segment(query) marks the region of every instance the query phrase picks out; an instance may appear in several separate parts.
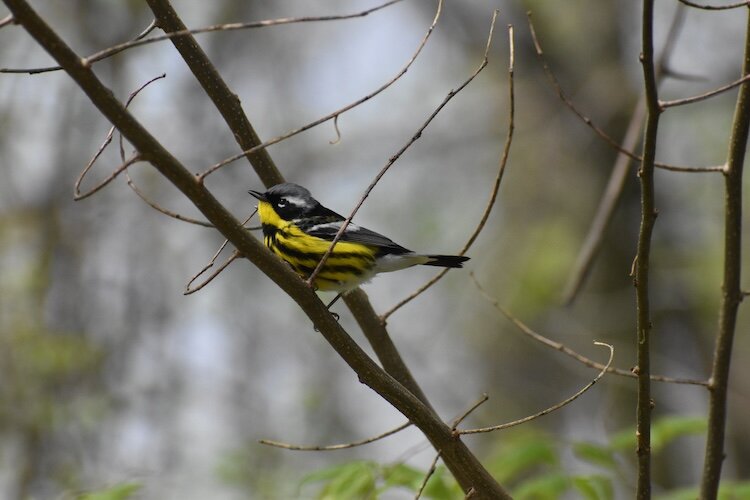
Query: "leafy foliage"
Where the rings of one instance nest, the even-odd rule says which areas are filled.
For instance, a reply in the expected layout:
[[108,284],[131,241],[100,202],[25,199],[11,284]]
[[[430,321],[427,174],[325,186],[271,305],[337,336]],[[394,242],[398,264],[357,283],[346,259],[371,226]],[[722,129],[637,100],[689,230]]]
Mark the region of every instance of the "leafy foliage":
[[[608,443],[574,442],[569,447],[580,464],[607,473],[573,474],[565,468],[571,461],[561,458],[566,451],[552,436],[536,432],[526,432],[504,436],[502,442],[486,461],[489,470],[501,483],[509,486],[514,498],[522,500],[555,500],[568,493],[586,500],[611,500],[615,498],[616,484],[622,477],[635,443],[635,430],[631,428],[613,434]],[[383,466],[371,461],[357,461],[338,465],[315,472],[305,477],[301,484],[322,483],[316,497],[321,500],[372,499],[391,489],[404,489],[416,494],[424,481],[427,472],[405,464]],[[652,432],[653,451],[658,452],[680,438],[705,433],[706,421],[700,418],[677,416],[668,416],[655,421]],[[445,467],[439,466],[431,476],[422,493],[422,498],[437,500],[450,500],[463,498],[463,493]],[[724,500],[750,498],[750,483],[725,484],[719,497]],[[697,487],[662,494],[659,500],[692,500],[698,496]]]

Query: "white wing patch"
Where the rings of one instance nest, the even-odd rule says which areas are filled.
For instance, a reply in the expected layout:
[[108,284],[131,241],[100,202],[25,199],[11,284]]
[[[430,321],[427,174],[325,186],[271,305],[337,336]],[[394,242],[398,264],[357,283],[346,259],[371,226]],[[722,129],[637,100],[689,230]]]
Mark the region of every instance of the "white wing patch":
[[[338,231],[343,223],[342,221],[335,221],[337,222],[332,222],[314,225],[309,228],[310,232],[318,231],[326,229],[333,229]],[[356,232],[360,230],[360,227],[354,224],[350,223],[347,227],[346,231],[351,231]]]

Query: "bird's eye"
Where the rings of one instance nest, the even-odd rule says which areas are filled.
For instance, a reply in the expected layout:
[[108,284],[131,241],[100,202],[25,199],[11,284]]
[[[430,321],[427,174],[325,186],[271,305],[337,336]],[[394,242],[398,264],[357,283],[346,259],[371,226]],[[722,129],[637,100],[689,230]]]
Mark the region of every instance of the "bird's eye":
[[277,205],[280,208],[284,208],[287,204],[288,203],[286,199],[284,198],[282,198],[278,200]]

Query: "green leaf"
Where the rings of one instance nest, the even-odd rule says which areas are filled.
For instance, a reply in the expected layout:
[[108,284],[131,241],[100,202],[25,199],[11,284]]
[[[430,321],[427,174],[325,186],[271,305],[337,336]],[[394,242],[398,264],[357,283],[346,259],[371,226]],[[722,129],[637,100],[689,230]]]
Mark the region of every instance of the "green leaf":
[[355,461],[334,466],[310,473],[301,480],[300,486],[314,482],[325,482],[317,497],[323,500],[340,500],[364,498],[373,498],[375,491],[376,478],[379,467],[376,463],[368,461]]
[[78,500],[126,500],[130,498],[141,489],[142,485],[139,483],[122,483],[100,491],[84,493],[78,496]]
[[414,491],[418,490],[424,479],[427,473],[405,464],[397,464],[397,465],[385,467],[383,471],[383,476],[386,487],[395,487],[402,486]]
[[561,473],[552,473],[525,481],[515,489],[513,496],[516,500],[557,500],[569,488],[570,484],[568,477]]
[[573,453],[579,458],[589,463],[613,469],[617,466],[613,451],[610,447],[588,442],[578,442],[573,445]]
[[317,497],[322,500],[341,500],[365,498],[370,498],[374,496],[376,479],[377,464],[367,461],[357,461],[336,466],[313,473],[304,478],[302,482],[321,481],[327,481]]
[[[750,498],[750,481],[744,481],[742,482],[726,482],[722,483],[719,489],[718,496],[718,500],[745,500]],[[671,491],[655,497],[655,500],[694,500],[699,497],[700,492],[698,486],[695,487],[683,488]]]
[[465,496],[460,487],[453,477],[444,466],[438,466],[435,472],[426,485],[422,497],[429,498],[435,500],[446,500],[463,499]]
[[658,420],[653,424],[651,432],[651,448],[653,452],[658,452],[670,443],[678,438],[689,435],[700,435],[705,433],[707,429],[707,422],[705,418],[695,417],[690,417],[676,416],[662,418]]
[[636,443],[635,428],[630,428],[618,432],[611,437],[609,447],[614,451],[630,451],[635,449]]
[[500,453],[488,463],[488,468],[500,483],[507,483],[518,477],[524,472],[536,466],[547,464],[558,464],[557,452],[550,438],[538,436],[526,436],[518,440],[504,443]]
[[582,497],[588,500],[610,500],[614,498],[614,489],[610,478],[600,475],[593,475],[589,476],[574,476],[572,479],[573,486],[582,494]]
[[689,488],[682,488],[677,490],[673,490],[664,494],[658,495],[653,498],[656,500],[694,500],[699,498],[699,487],[691,487]]
[[[707,422],[704,418],[698,417],[668,416],[655,420],[651,429],[651,448],[654,453],[661,451],[664,447],[676,439],[684,436],[705,434],[707,427]],[[609,448],[614,451],[628,451],[633,450],[636,446],[635,429],[631,428],[616,433],[611,439]]]
[[[419,490],[427,474],[427,470],[422,470],[403,464],[386,467],[382,473],[385,484],[378,492],[383,492],[390,488],[399,487],[404,487],[415,493]],[[444,467],[438,467],[430,477],[422,493],[422,497],[437,500],[452,500],[458,498],[463,498],[463,494],[460,488],[453,478],[449,475]]]

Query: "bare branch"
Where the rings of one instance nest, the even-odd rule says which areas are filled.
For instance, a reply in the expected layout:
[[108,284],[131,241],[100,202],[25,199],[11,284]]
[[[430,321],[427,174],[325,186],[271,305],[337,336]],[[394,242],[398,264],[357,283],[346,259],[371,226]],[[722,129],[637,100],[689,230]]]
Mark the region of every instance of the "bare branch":
[[[88,56],[83,60],[88,64],[92,64],[113,56],[128,49],[171,39],[175,37],[221,31],[231,31],[283,25],[297,23],[343,20],[362,17],[401,1],[402,0],[391,0],[383,4],[366,10],[344,15],[309,16],[273,19],[240,23],[217,24],[195,29],[185,29],[146,39],[143,38],[156,26],[155,20],[140,34],[132,40],[118,44]],[[36,74],[61,70],[61,66],[51,66],[38,68],[0,68],[0,73],[9,73]]]
[[290,444],[272,440],[262,439],[258,443],[266,445],[289,450],[300,451],[333,451],[352,448],[372,443],[397,433],[412,425],[410,421],[383,433],[363,440],[349,443],[323,446],[306,446]]
[[731,83],[699,95],[685,98],[667,101],[660,101],[660,106],[663,110],[670,107],[679,106],[693,103],[708,99],[714,96],[734,88],[750,80],[750,75],[746,75]]
[[2,28],[6,26],[11,24],[15,24],[15,20],[12,14],[8,14],[5,18],[0,19],[0,28]]
[[[120,152],[123,163],[115,171],[89,191],[81,195],[80,186],[87,174],[112,140],[115,128],[113,125],[109,130],[103,143],[89,162],[79,175],[74,185],[74,200],[78,201],[92,195],[107,185],[130,166],[143,160],[140,154],[134,154],[129,160],[125,160],[122,142],[120,142]],[[149,80],[129,95],[125,105],[125,110],[137,95],[149,85],[158,80],[166,77],[166,74],[162,74]]]
[[[508,130],[498,170],[489,199],[481,218],[474,231],[458,254],[463,256],[468,251],[483,229],[495,204],[497,196],[509,155],[515,125],[514,120],[515,109],[514,86],[514,72],[515,50],[513,25],[508,25],[509,45],[509,62],[508,71],[509,93]],[[393,313],[423,293],[446,275],[450,268],[445,268],[419,288],[381,315],[381,321],[385,322]]]
[[79,193],[79,187],[84,175],[93,165],[93,163],[100,153],[98,153],[87,166],[75,184],[75,191],[74,200],[79,201],[88,197],[94,194],[103,188],[131,166],[144,160],[140,155],[136,154],[132,156],[119,166],[109,175],[93,188],[82,194]]
[[[622,195],[631,167],[632,157],[618,151],[608,182],[580,250],[577,256],[563,292],[563,303],[569,305],[574,301],[589,274],[603,241],[605,233],[611,221],[618,203]],[[684,23],[685,9],[679,5],[674,14],[659,60],[657,71],[661,78],[666,72],[678,37]],[[636,147],[642,136],[641,132],[646,112],[645,96],[641,95],[630,118],[629,123],[621,143],[625,150],[631,151]]]
[[154,209],[163,214],[178,220],[192,224],[210,228],[214,227],[211,223],[191,218],[166,209],[149,199],[135,184],[127,171],[125,173],[128,185],[142,200]]
[[[211,267],[212,267],[214,263],[213,259],[210,264],[205,267],[189,281],[183,294],[184,295],[190,295],[200,290],[210,283],[215,278],[235,260],[241,257],[240,251],[235,250],[230,257],[207,278],[197,286],[194,288],[190,288],[191,284],[202,274]],[[218,253],[214,256],[217,257]],[[226,239],[224,245],[227,242]]]
[[640,59],[642,66],[647,112],[642,150],[642,159],[638,174],[640,185],[641,217],[638,238],[634,281],[636,300],[636,341],[637,375],[636,442],[637,471],[636,498],[646,500],[651,498],[651,430],[653,402],[651,398],[651,338],[653,328],[651,318],[650,285],[651,248],[653,231],[657,217],[654,173],[659,121],[662,110],[659,106],[657,77],[654,56],[654,0],[643,0],[642,16],[641,51]]
[[[546,60],[544,53],[537,37],[530,13],[527,13],[528,22],[536,53],[542,64],[543,69],[548,79],[561,100],[580,120],[590,128],[612,148],[636,161],[640,162],[642,158],[628,149],[622,147],[620,143],[612,138],[592,121],[588,116],[584,115],[566,95]],[[716,166],[700,167],[673,165],[659,162],[655,162],[655,166],[661,169],[670,171],[690,173],[723,172],[723,166]]]
[[593,387],[604,374],[608,371],[613,359],[614,353],[614,349],[612,345],[596,341],[593,341],[595,345],[607,347],[609,350],[609,357],[607,362],[595,378],[585,386],[573,395],[557,404],[552,406],[532,415],[510,422],[489,427],[480,428],[454,431],[460,435],[493,432],[522,424],[541,417],[560,409],[572,402]]
[[[743,175],[750,124],[750,85],[742,85],[736,101],[727,157],[727,170],[724,180],[724,243],[722,292],[719,313],[719,324],[715,342],[712,366],[705,459],[701,485],[700,497],[706,499],[716,499],[719,487],[722,465],[725,458],[725,437],[727,421],[727,403],[731,361],[733,353],[733,341],[736,333],[738,309],[744,295],[741,288],[743,224]],[[750,75],[750,12],[747,13],[742,74]]]
[[358,203],[347,218],[343,222],[338,232],[332,241],[330,246],[319,262],[316,268],[307,280],[308,285],[311,285],[318,274],[331,254],[335,246],[345,231],[352,219],[369,195],[372,190],[388,170],[413,143],[420,138],[423,132],[432,121],[454,96],[463,90],[488,64],[488,55],[491,43],[498,11],[494,10],[492,20],[483,59],[481,63],[471,76],[467,79],[455,90],[451,90],[446,97],[411,138],[397,153],[392,156],[386,164],[375,177],[363,194]]
[[[478,281],[473,273],[469,273],[471,277],[482,296],[496,309],[517,327],[519,331],[536,341],[546,346],[563,353],[586,366],[601,370],[606,366],[582,355],[570,348],[559,342],[554,341],[543,335],[533,330],[503,307],[499,303],[496,299],[489,295]],[[669,377],[660,375],[651,375],[651,380],[659,382],[709,387],[709,382],[701,380]],[[632,371],[613,367],[607,369],[608,373],[631,378],[637,378],[637,374]]]
[[[182,192],[247,259],[256,266],[294,300],[317,327],[328,343],[357,374],[359,380],[376,392],[397,409],[426,435],[434,447],[441,450],[443,459],[464,491],[474,490],[488,498],[506,499],[511,497],[487,471],[461,440],[454,439],[450,428],[429,407],[376,364],[357,344],[334,318],[317,296],[291,268],[275,256],[259,241],[250,234],[195,176],[155,139],[112,94],[111,90],[104,86],[91,69],[39,15],[25,0],[1,0],[7,5],[17,21],[62,67],[106,118],[118,129],[137,150],[143,152],[150,163]],[[147,0],[153,4],[159,0]]]
[[[241,253],[235,250],[231,256],[213,273],[203,282],[195,288],[191,288],[192,283],[199,277],[214,265],[217,258],[230,241],[225,239],[213,256],[207,265],[202,268],[199,272],[192,277],[186,285],[183,295],[189,295],[200,290],[208,284],[236,259],[242,257]],[[241,223],[244,227],[250,219],[254,216],[257,211],[257,208]]]
[[480,398],[465,411],[460,415],[456,418],[455,418],[451,424],[451,428],[454,430],[472,413],[489,399],[488,394],[484,393]]
[[422,51],[434,29],[442,12],[443,0],[438,0],[438,3],[435,15],[426,33],[420,42],[416,50],[407,62],[395,76],[372,92],[361,98],[333,112],[303,126],[279,136],[254,146],[213,165],[198,176],[199,182],[203,182],[207,176],[219,169],[243,157],[264,149],[269,146],[280,142],[319,125],[333,119],[369,100],[382,92],[392,85],[406,73]]
[[442,453],[438,452],[432,462],[415,496],[415,500],[419,500],[420,499],[429,480],[432,476],[436,470],[437,464],[440,458],[441,454]]
[[689,0],[677,0],[687,6],[699,9],[711,11],[725,10],[743,7],[750,5],[750,1],[747,0],[725,5],[716,6],[701,4],[696,3]]

